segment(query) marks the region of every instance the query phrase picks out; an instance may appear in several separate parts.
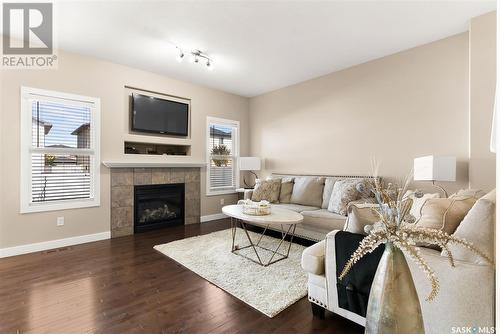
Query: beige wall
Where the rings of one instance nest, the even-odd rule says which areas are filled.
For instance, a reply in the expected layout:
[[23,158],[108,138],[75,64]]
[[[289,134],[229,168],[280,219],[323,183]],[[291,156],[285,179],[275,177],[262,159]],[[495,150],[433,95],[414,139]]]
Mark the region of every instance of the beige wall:
[[468,134],[468,33],[463,33],[442,40],[379,59],[253,98],[250,103],[251,154],[266,159],[264,175],[274,172],[363,175],[371,172],[371,159],[375,158],[381,163],[380,176],[403,177],[412,169],[414,157],[433,154],[456,156],[458,161],[458,182],[442,184],[450,191],[467,186]]
[[470,170],[469,174],[470,180],[470,188],[476,188],[490,190],[495,187],[495,155],[489,151],[490,137],[493,112],[495,88],[496,84],[496,12],[492,12],[472,19],[470,25]]
[[[108,231],[110,227],[110,173],[108,168],[101,166],[101,206],[96,208],[69,210],[19,215],[19,191],[20,149],[19,145],[20,89],[21,85],[101,98],[101,160],[118,159],[122,157],[123,143],[128,115],[128,108],[124,94],[126,85],[184,97],[191,98],[192,117],[191,140],[193,160],[204,161],[205,157],[206,115],[239,120],[241,124],[241,154],[246,154],[248,149],[248,99],[234,95],[157,75],[93,58],[60,52],[59,57],[59,68],[55,70],[13,70],[1,71],[1,88],[0,143],[9,143],[1,146],[0,181],[1,188],[0,195],[0,248]],[[225,198],[226,204],[235,201],[236,195],[205,197],[205,172],[203,168],[201,186],[201,215],[220,213],[220,199]],[[58,216],[65,216],[65,226],[56,228],[56,220]]]

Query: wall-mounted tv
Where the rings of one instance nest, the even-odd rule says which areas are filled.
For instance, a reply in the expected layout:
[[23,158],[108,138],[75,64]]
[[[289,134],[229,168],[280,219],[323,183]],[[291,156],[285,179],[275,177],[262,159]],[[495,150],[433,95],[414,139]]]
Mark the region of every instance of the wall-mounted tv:
[[132,123],[131,127],[133,131],[137,131],[182,136],[188,136],[189,116],[189,104],[133,93],[132,96]]

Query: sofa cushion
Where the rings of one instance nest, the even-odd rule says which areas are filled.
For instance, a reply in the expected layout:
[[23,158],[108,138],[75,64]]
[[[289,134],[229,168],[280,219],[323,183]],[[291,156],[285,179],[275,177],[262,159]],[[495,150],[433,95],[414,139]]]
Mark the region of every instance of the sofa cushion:
[[279,198],[281,183],[281,179],[271,179],[269,180],[261,181],[257,183],[251,197],[252,201],[256,201],[258,202],[262,200],[266,200],[272,203],[278,202]]
[[[494,258],[494,243],[495,211],[496,201],[495,190],[492,191],[478,200],[467,214],[456,230],[453,236],[465,239],[474,244],[475,247],[482,251],[492,259]],[[483,257],[463,247],[450,243],[448,245],[454,259],[461,260],[478,264],[489,264]],[[446,256],[446,252],[442,252],[442,256]]]
[[461,198],[442,198],[428,199],[423,206],[421,210],[421,217],[416,223],[416,227],[421,227],[441,230],[451,235],[456,230],[460,223],[472,207],[476,201],[476,199],[472,197],[463,197]]
[[344,179],[335,182],[333,188],[332,193],[328,207],[328,211],[343,215],[347,215],[347,208],[349,203],[360,198],[360,194],[356,188],[356,185],[364,181],[359,179]]
[[283,178],[282,180],[280,193],[279,198],[279,202],[282,203],[290,203],[290,201],[293,189],[294,184],[293,182],[293,178]]
[[325,179],[325,183],[322,198],[322,203],[321,208],[323,209],[327,209],[328,207],[331,196],[333,189],[334,183],[335,183],[337,179],[335,178],[329,177]]
[[306,176],[304,177],[295,177],[294,184],[290,202],[296,204],[306,205],[310,206],[321,207],[322,203],[322,197],[324,185],[324,177],[314,177]]
[[343,230],[346,220],[345,216],[330,212],[325,209],[318,209],[314,210],[310,210],[301,212],[304,218],[302,225],[306,225],[311,227],[316,230],[321,230],[327,232],[334,230]]
[[298,204],[288,203],[276,203],[278,204],[273,204],[273,206],[287,209],[300,213],[304,211],[316,210],[319,209],[318,207],[302,205]]
[[462,189],[457,192],[449,196],[449,198],[453,198],[463,196],[471,196],[477,199],[478,199],[486,195],[486,194],[483,190],[477,189]]
[[348,232],[367,235],[364,229],[366,225],[371,225],[380,220],[379,215],[373,210],[379,206],[375,204],[357,204],[349,206],[349,211],[348,216],[344,230]]
[[303,269],[307,272],[313,274],[318,275],[323,275],[325,268],[324,260],[325,262],[325,239],[305,249],[302,254],[301,264]]
[[409,198],[412,199],[412,206],[410,210],[410,214],[414,216],[417,220],[419,219],[421,215],[421,211],[422,207],[427,200],[433,198],[440,198],[440,194],[438,193],[427,193],[422,196],[424,197],[418,198],[414,196],[414,191],[408,190],[404,196]]

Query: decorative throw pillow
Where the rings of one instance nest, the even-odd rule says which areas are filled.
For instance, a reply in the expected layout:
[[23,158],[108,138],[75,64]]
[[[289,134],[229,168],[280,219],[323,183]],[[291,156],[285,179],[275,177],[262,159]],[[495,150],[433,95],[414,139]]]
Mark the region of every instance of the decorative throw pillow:
[[428,199],[421,208],[421,217],[416,221],[416,226],[441,230],[451,235],[457,228],[476,201],[476,199],[472,197],[463,197],[461,198],[436,198]]
[[323,209],[327,209],[333,189],[334,183],[335,183],[337,179],[335,178],[329,177],[325,179],[325,184],[322,197],[322,203],[321,208]]
[[279,202],[282,203],[290,203],[290,201],[293,189],[294,184],[293,182],[293,178],[283,178],[282,180],[280,193],[279,196]]
[[266,200],[272,203],[276,203],[279,199],[281,183],[281,179],[273,179],[271,180],[261,181],[257,183],[253,192],[251,200],[258,202],[262,200]]
[[376,222],[380,220],[378,215],[374,211],[374,207],[378,206],[375,204],[355,204],[349,206],[349,211],[344,230],[348,232],[366,235],[365,226],[372,225]]
[[486,194],[483,190],[475,189],[462,189],[457,192],[449,196],[449,198],[462,197],[462,196],[473,197],[477,199],[478,199],[486,195]]
[[421,211],[422,207],[428,199],[436,198],[440,198],[440,194],[438,193],[427,193],[422,196],[424,197],[418,198],[414,196],[414,192],[410,190],[408,190],[404,196],[404,197],[408,197],[412,199],[412,206],[410,210],[410,214],[414,216],[417,221],[419,219],[421,215]]
[[359,179],[345,179],[335,182],[329,204],[327,210],[331,212],[337,213],[343,215],[347,215],[347,208],[349,203],[356,200],[360,197],[360,194],[356,188],[356,185],[361,182]]
[[313,177],[308,176],[304,177],[295,177],[293,189],[290,201],[291,203],[310,206],[321,207],[322,201],[322,197],[324,185],[324,177]]
[[[496,198],[495,189],[478,200],[470,210],[453,234],[454,236],[465,239],[470,242],[476,247],[487,255],[492,259],[494,258],[495,214]],[[484,258],[469,250],[461,246],[458,246],[453,243],[449,243],[448,246],[455,259],[483,265],[488,263]],[[443,251],[441,255],[447,256],[446,252]]]

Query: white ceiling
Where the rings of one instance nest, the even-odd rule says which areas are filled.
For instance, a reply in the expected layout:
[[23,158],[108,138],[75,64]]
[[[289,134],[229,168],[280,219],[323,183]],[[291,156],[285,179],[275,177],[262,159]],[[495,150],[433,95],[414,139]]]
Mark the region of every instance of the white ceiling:
[[[219,2],[207,1],[189,2],[185,1],[79,2],[58,2],[55,6],[56,29],[59,47],[73,52],[90,55],[176,78],[245,96],[253,96],[296,83],[459,33],[467,30],[470,18],[496,9],[495,1],[476,1],[337,1],[333,2],[281,1],[235,1]],[[214,60],[215,68],[212,72],[206,71],[204,66],[187,62],[177,63],[175,45],[188,49],[199,49],[209,54]]]

